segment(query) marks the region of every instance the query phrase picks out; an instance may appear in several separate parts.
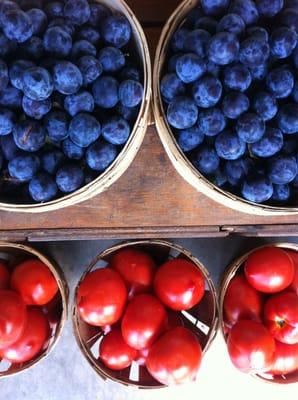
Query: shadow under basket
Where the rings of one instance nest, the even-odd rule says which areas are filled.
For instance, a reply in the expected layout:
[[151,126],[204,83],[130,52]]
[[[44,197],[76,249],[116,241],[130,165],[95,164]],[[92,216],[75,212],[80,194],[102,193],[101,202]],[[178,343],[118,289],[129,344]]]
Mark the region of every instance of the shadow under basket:
[[[222,281],[220,290],[219,307],[220,328],[223,335],[225,341],[227,341],[227,335],[224,322],[224,313],[223,308],[224,300],[226,293],[228,287],[231,281],[237,273],[243,270],[244,264],[248,257],[257,250],[268,247],[277,247],[295,252],[298,252],[298,245],[293,243],[273,243],[275,244],[270,244],[256,248],[233,261],[227,269],[224,274]],[[298,382],[298,369],[292,373],[281,375],[274,375],[266,373],[262,374],[252,374],[253,377],[260,379],[269,383],[280,384],[290,384]]]
[[51,307],[45,305],[43,309],[50,322],[51,333],[50,338],[38,356],[28,362],[17,364],[12,364],[5,360],[0,360],[0,379],[9,376],[17,374],[30,368],[49,355],[49,354],[60,338],[65,322],[67,319],[68,295],[69,292],[64,275],[58,266],[52,261],[33,248],[19,244],[3,242],[0,242],[0,260],[6,264],[10,270],[17,264],[32,258],[37,259],[47,266],[55,278],[58,286],[58,293],[50,303]]
[[143,74],[143,79],[144,93],[138,116],[128,140],[122,150],[114,161],[104,172],[91,182],[73,193],[48,202],[35,204],[17,204],[2,202],[0,200],[0,210],[18,212],[36,213],[56,210],[88,200],[104,191],[117,180],[127,169],[134,159],[143,141],[146,130],[149,123],[149,112],[151,96],[152,77],[151,76],[151,63],[149,50],[146,38],[143,30],[135,15],[123,0],[92,0],[105,5],[109,8],[116,12],[122,13],[127,18],[131,25],[132,31],[132,52],[138,60]]
[[203,273],[206,283],[204,296],[199,305],[186,312],[181,312],[181,317],[185,327],[189,328],[197,337],[202,347],[203,354],[207,351],[217,332],[218,320],[218,313],[217,300],[215,288],[207,270],[200,262],[185,249],[177,245],[165,241],[155,240],[145,240],[141,241],[127,242],[116,245],[104,251],[93,260],[79,282],[75,294],[73,312],[73,321],[74,331],[79,347],[91,366],[102,379],[109,379],[127,386],[133,386],[142,389],[153,389],[165,387],[155,380],[147,371],[146,367],[133,362],[131,366],[121,371],[114,371],[106,367],[98,358],[99,344],[102,339],[104,334],[101,328],[91,326],[85,323],[79,316],[76,305],[77,290],[80,284],[87,274],[92,271],[101,267],[106,267],[114,254],[120,250],[126,248],[133,248],[145,251],[152,256],[156,263],[160,265],[169,259],[176,258],[183,258],[192,262]]
[[155,57],[153,75],[153,108],[156,126],[161,140],[166,151],[173,165],[179,174],[191,185],[199,192],[207,196],[213,200],[225,206],[245,213],[263,216],[268,216],[291,215],[298,214],[298,207],[293,207],[271,206],[254,203],[246,200],[229,192],[223,190],[216,186],[206,178],[195,168],[182,151],[179,146],[172,130],[166,119],[166,115],[160,91],[160,81],[165,69],[170,42],[174,33],[184,22],[188,13],[195,7],[200,4],[200,0],[184,0],[171,16],[165,25],[161,34],[157,48]]

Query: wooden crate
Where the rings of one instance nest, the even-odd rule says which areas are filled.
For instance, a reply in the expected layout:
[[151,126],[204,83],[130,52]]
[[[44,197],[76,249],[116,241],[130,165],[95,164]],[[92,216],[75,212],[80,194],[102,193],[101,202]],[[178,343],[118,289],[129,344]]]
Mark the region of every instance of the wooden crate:
[[[196,191],[178,175],[168,158],[162,146],[154,126],[149,126],[143,144],[136,158],[124,175],[105,192],[86,202],[57,211],[37,215],[6,212],[0,212],[0,239],[39,241],[50,240],[100,238],[151,237],[191,237],[226,236],[234,233],[251,236],[298,235],[298,216],[286,216],[266,217],[254,216],[235,211],[218,204]],[[180,2],[176,0],[126,0],[144,26],[153,58],[156,45],[164,22]]]

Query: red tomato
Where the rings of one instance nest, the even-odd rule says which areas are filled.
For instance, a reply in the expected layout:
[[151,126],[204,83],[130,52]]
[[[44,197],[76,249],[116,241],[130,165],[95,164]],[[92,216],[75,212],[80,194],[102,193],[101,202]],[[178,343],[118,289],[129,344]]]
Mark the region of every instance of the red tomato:
[[258,321],[261,321],[263,308],[263,302],[262,295],[249,285],[247,281],[243,275],[236,275],[231,281],[227,289],[224,299],[224,305],[223,303],[224,311],[225,322],[229,326],[233,325],[240,319],[250,319]]
[[276,345],[275,360],[273,366],[270,371],[273,375],[282,375],[290,373],[298,370],[298,344],[291,345],[282,343],[276,340]]
[[121,370],[126,368],[130,366],[132,362],[137,356],[137,351],[129,346],[124,340],[120,329],[116,329],[109,332],[103,339],[100,343],[99,350],[99,356],[102,362],[109,368],[113,370]]
[[267,371],[272,367],[274,360],[275,346],[275,342],[267,329],[261,323],[250,320],[240,320],[232,328],[228,337],[227,344],[229,355],[232,362],[236,368],[243,372],[250,373],[258,373]]
[[127,248],[119,251],[111,258],[110,267],[114,269],[121,275],[127,286],[128,292],[128,297],[131,299],[135,294],[146,293],[150,291],[152,287],[156,266],[155,262],[149,255],[144,252],[135,249],[131,249]]
[[289,344],[294,344],[298,343],[298,297],[295,293],[289,292],[285,292],[283,293],[277,294],[269,298],[265,304],[264,311],[265,323],[271,334],[274,338],[284,343]]
[[293,281],[289,287],[288,286],[288,290],[293,290],[298,296],[298,253],[293,251],[287,251],[294,263],[295,272]]
[[13,271],[11,279],[11,287],[15,290],[20,293],[27,305],[43,305],[51,301],[58,291],[58,286],[55,278],[47,266],[37,259],[31,259],[19,264]]
[[121,327],[124,340],[132,347],[138,350],[150,347],[162,332],[164,328],[167,316],[164,307],[157,298],[147,294],[140,294],[142,295],[135,296],[128,305],[123,317]]
[[169,385],[180,384],[193,381],[196,377],[202,360],[202,350],[199,342],[194,334],[189,330],[183,327],[177,327],[167,332],[159,339],[155,343],[150,350],[149,354],[146,361],[146,366],[150,374],[159,382],[165,385]]
[[125,284],[122,278],[117,272],[107,268],[99,269],[89,273],[81,283],[77,295],[77,304],[80,315],[83,320],[89,324],[95,326],[100,326],[111,325],[118,321],[121,317],[125,307],[127,299],[127,292]]
[[275,293],[283,290],[289,286],[292,282],[294,277],[294,264],[290,256],[282,249],[275,247],[266,247],[255,251],[249,256],[245,264],[245,275],[249,283],[256,289],[265,293]]
[[155,291],[157,295],[164,304],[170,308],[176,310],[176,311],[187,310],[198,304],[204,295],[205,289],[205,283],[203,273],[192,263],[183,259],[173,259],[163,264],[156,273],[154,284]]
[[9,287],[10,275],[6,265],[2,262],[0,260],[0,290],[3,289],[8,289]]
[[1,348],[9,345],[19,339],[23,332],[26,324],[27,317],[27,313],[26,306],[20,295],[10,290],[0,290],[0,346]]
[[38,308],[29,307],[27,314],[27,322],[24,330],[21,336],[17,341],[5,348],[0,351],[0,356],[5,359],[13,363],[21,363],[26,362],[33,359],[39,355],[45,344],[48,340],[50,336],[50,328],[49,323],[42,311]]

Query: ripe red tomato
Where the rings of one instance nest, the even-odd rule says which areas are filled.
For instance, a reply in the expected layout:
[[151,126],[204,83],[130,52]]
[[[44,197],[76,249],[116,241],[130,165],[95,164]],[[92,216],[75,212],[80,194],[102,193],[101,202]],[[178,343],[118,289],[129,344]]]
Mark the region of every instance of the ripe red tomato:
[[275,247],[266,247],[256,251],[249,256],[245,264],[245,275],[249,283],[256,289],[265,293],[275,293],[283,290],[289,286],[292,282],[294,277],[294,264],[290,256],[282,249]]
[[80,315],[83,320],[89,324],[95,326],[100,326],[111,325],[118,321],[121,317],[125,307],[127,299],[127,292],[125,284],[122,278],[117,272],[107,268],[96,270],[88,274],[80,284],[77,295],[77,304]]
[[23,299],[27,305],[43,305],[51,301],[58,291],[58,286],[55,278],[47,266],[37,259],[31,259],[19,264],[13,271],[11,279],[11,287],[15,290],[20,293]]
[[1,348],[9,345],[19,339],[23,332],[26,324],[27,318],[27,313],[26,306],[20,295],[10,290],[0,290],[0,346]]
[[224,299],[224,305],[223,303],[224,311],[225,323],[229,326],[233,325],[240,319],[250,319],[258,321],[261,321],[263,309],[263,302],[262,295],[249,285],[247,281],[243,275],[236,275],[231,281],[227,289]]
[[164,328],[167,316],[164,308],[160,301],[151,295],[145,294],[140,294],[142,295],[135,296],[128,305],[123,317],[121,327],[124,340],[132,347],[138,350],[150,347],[162,332]]
[[167,332],[153,344],[146,361],[146,366],[150,374],[159,382],[165,385],[169,385],[180,384],[193,381],[196,377],[202,360],[202,350],[199,342],[194,334],[189,330],[183,327],[177,327]]
[[298,343],[298,297],[295,293],[291,292],[282,292],[284,293],[277,294],[269,298],[267,302],[265,303],[264,312],[265,323],[271,334],[274,338],[284,343],[289,344],[294,344]]
[[8,270],[6,266],[3,262],[0,261],[0,290],[3,289],[8,289],[9,287],[10,275]]
[[273,366],[270,371],[273,375],[282,375],[291,373],[298,370],[298,344],[291,345],[282,343],[276,340],[276,345],[275,360]]
[[126,368],[130,366],[132,362],[137,356],[137,351],[129,346],[124,340],[120,329],[114,329],[105,336],[100,343],[99,348],[99,356],[102,362],[109,368],[113,370],[121,370]]
[[153,259],[149,255],[142,251],[127,248],[119,251],[112,258],[110,263],[110,267],[114,269],[121,275],[127,286],[129,299],[130,299],[137,294],[150,292],[151,288],[152,288],[156,265]]
[[202,272],[192,263],[184,259],[173,259],[163,264],[158,270],[155,277],[154,286],[156,294],[165,305],[172,309],[177,310],[175,311],[187,310],[198,304],[204,295],[205,289],[205,281]]
[[33,359],[38,356],[41,351],[48,340],[50,336],[50,328],[49,323],[42,311],[38,308],[29,307],[27,311],[27,322],[24,330],[22,334],[18,340],[0,351],[0,356],[5,359],[13,363],[21,363],[26,362]]
[[287,251],[287,252],[290,256],[292,259],[294,263],[295,272],[293,281],[289,287],[288,286],[288,290],[293,290],[298,296],[298,252],[291,251]]
[[274,361],[275,345],[275,341],[266,328],[261,323],[250,320],[240,320],[232,328],[228,337],[227,344],[229,355],[232,362],[236,368],[245,373],[258,373],[268,371],[272,366]]

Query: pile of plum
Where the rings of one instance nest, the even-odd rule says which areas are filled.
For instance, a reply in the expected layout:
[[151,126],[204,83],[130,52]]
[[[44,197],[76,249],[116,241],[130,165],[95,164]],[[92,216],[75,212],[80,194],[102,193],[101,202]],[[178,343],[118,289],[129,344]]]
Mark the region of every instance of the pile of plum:
[[0,4],[0,195],[1,201],[24,203],[45,202],[75,191],[93,180],[110,166],[128,140],[138,115],[143,96],[143,78],[132,41],[132,30],[129,22],[122,14],[114,13],[102,4],[85,0],[50,1],[36,0],[24,0],[14,1],[2,0]]
[[168,122],[175,134],[179,146],[193,164],[206,178],[219,187],[252,202],[273,205],[297,205],[298,177],[297,155],[298,143],[298,0],[202,0],[198,6],[192,10],[174,34],[169,47],[166,67],[162,77],[160,87]]

